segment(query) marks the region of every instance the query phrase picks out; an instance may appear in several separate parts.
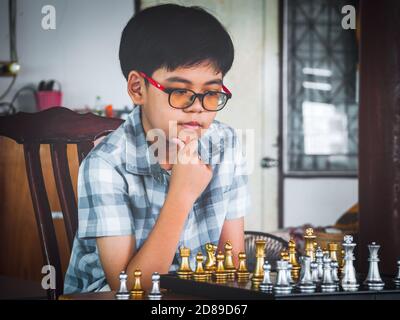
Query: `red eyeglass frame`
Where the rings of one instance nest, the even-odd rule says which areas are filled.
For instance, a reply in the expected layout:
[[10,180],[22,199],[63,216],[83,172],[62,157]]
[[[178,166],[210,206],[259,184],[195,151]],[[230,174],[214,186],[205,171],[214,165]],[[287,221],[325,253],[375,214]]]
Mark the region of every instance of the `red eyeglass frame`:
[[[164,92],[166,92],[167,89],[162,85],[150,77],[148,76],[143,72],[139,71],[139,74],[150,82],[152,85],[161,90]],[[232,97],[232,94],[230,90],[222,84],[222,88],[225,93],[227,94],[229,99]]]

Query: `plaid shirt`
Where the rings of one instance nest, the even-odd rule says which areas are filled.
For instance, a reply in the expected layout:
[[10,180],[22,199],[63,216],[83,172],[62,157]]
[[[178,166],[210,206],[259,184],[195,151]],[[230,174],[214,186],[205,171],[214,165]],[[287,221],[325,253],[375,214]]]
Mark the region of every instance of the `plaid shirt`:
[[[107,285],[96,242],[96,237],[131,235],[135,235],[137,251],[142,246],[155,224],[167,194],[170,175],[156,162],[149,149],[141,121],[141,107],[135,107],[125,122],[96,146],[83,161],[79,169],[78,182],[78,210],[79,222],[78,231],[74,241],[69,266],[65,277],[64,294],[97,291]],[[217,246],[224,221],[245,216],[250,206],[246,168],[246,163],[243,157],[237,155],[240,150],[239,141],[234,130],[221,122],[215,120],[204,135],[199,139],[198,150],[201,159],[212,166],[213,176],[209,184],[194,204],[185,222],[170,271],[176,270],[180,264],[179,248],[183,245],[191,250],[190,265],[195,268],[195,255],[200,249],[205,256],[205,244],[210,242]],[[155,256],[163,253],[154,251]]]

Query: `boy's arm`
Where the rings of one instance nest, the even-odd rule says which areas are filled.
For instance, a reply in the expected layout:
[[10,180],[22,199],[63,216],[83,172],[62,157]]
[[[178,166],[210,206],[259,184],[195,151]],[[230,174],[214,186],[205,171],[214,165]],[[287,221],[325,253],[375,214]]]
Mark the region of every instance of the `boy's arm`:
[[238,267],[238,252],[244,252],[244,219],[242,216],[241,218],[229,220],[225,220],[223,225],[219,242],[217,250],[224,252],[224,246],[227,241],[231,242],[233,248],[232,253],[233,251],[233,261],[236,268]]
[[[153,272],[167,273],[173,260],[184,224],[194,202],[207,186],[212,177],[212,171],[210,166],[205,164],[200,161],[196,152],[189,154],[193,158],[193,162],[184,164],[178,163],[173,165],[168,193],[158,218],[151,232],[141,248],[135,252],[135,238],[133,235],[127,236],[119,236],[103,237],[97,238],[97,243],[100,259],[109,285],[112,290],[117,290],[119,285],[118,275],[122,270],[126,270],[128,277],[128,288],[133,285],[133,273],[138,267],[142,273],[142,285],[145,291],[151,289],[151,276]],[[182,150],[183,154],[188,150]]]

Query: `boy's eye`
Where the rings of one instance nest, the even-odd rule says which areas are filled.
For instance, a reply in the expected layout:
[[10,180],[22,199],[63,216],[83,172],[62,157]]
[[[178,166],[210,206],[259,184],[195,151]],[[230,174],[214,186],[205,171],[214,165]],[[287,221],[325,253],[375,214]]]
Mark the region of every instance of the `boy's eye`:
[[187,94],[188,91],[185,89],[175,89],[174,92],[176,94],[184,95]]

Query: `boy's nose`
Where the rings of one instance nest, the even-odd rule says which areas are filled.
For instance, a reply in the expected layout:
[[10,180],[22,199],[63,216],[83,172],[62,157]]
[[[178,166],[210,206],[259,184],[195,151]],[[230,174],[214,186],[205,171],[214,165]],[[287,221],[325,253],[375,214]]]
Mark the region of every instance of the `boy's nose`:
[[197,112],[195,113],[202,112],[204,110],[202,106],[201,98],[197,96],[195,99],[195,100],[191,106],[183,110],[186,112]]

